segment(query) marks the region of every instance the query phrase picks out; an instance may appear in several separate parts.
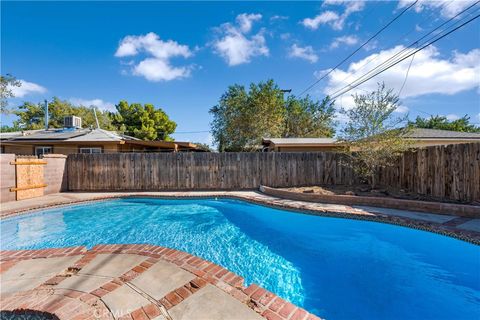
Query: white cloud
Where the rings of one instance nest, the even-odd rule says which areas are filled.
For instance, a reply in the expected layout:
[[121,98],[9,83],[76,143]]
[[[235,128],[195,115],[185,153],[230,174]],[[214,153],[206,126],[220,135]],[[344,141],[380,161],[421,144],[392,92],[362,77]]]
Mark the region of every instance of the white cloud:
[[120,43],[114,55],[120,58],[136,56],[141,53],[145,53],[151,56],[144,59],[137,63],[128,62],[132,65],[131,72],[135,75],[142,76],[151,81],[168,81],[189,76],[193,66],[188,66],[176,67],[172,65],[170,60],[175,57],[190,58],[193,54],[188,45],[182,45],[175,41],[171,40],[165,41],[161,40],[157,34],[151,32],[145,35],[134,36],[130,35],[123,38]]
[[345,7],[344,13],[340,14],[331,10],[324,11],[313,18],[306,18],[301,22],[305,27],[310,29],[315,30],[321,25],[328,24],[332,29],[337,30],[342,30],[348,17],[353,13],[358,12],[363,10],[365,6],[365,1],[352,1],[332,0],[328,0],[323,2],[324,6],[335,5],[341,5]]
[[48,90],[46,88],[42,86],[32,82],[30,82],[23,80],[19,80],[20,84],[21,84],[20,87],[14,86],[9,86],[8,89],[12,91],[13,95],[17,98],[21,98],[28,95],[33,94],[40,93],[44,93]]
[[175,67],[171,66],[169,62],[165,60],[161,59],[153,58],[148,58],[143,60],[135,66],[133,70],[133,74],[142,76],[151,81],[168,81],[189,76],[192,68],[191,66],[183,67]]
[[110,102],[105,101],[101,99],[93,99],[89,100],[89,99],[74,98],[70,98],[69,100],[72,104],[77,105],[88,107],[94,106],[103,111],[115,111],[116,109],[114,104]]
[[[453,52],[450,58],[442,59],[436,47],[430,47],[416,54],[412,64],[406,84],[401,93],[401,98],[414,97],[429,94],[439,94],[452,95],[467,90],[475,89],[480,87],[479,75],[480,71],[480,49],[474,49],[467,53]],[[345,86],[365,73],[370,68],[362,69],[365,63],[374,59],[376,66],[404,48],[402,45],[376,53],[356,62],[350,64],[347,70],[336,69],[328,77],[328,83],[323,93],[332,95],[336,90]],[[345,97],[355,93],[375,90],[378,82],[385,82],[386,86],[398,92],[402,85],[411,59],[407,59],[346,94]],[[322,73],[317,71],[317,75]]]
[[[416,12],[421,12],[426,9],[429,10],[440,10],[441,15],[446,18],[451,18],[469,6],[476,2],[476,0],[434,0],[419,0],[414,7]],[[412,4],[415,0],[400,0],[398,6],[399,8],[403,8],[408,6]]]
[[454,114],[449,114],[445,116],[449,121],[453,121],[459,119],[460,117],[458,115]]
[[290,18],[287,16],[279,15],[275,15],[271,17],[270,16],[270,20],[271,22],[276,21],[288,20]]
[[239,14],[236,19],[237,24],[226,23],[217,28],[221,36],[212,43],[216,53],[225,59],[229,66],[233,66],[245,63],[249,63],[253,57],[260,56],[268,56],[269,52],[264,35],[264,29],[261,29],[258,33],[248,36],[248,33],[252,30],[253,22],[260,20],[262,16],[259,14]]
[[318,78],[318,79],[322,77],[329,72],[330,72],[331,68],[327,69],[319,70],[314,71],[313,76],[314,74],[314,77]]
[[246,33],[250,32],[252,28],[253,22],[261,20],[262,16],[261,14],[250,14],[242,13],[244,14],[239,14],[236,18],[236,20],[242,33]]
[[357,44],[359,40],[356,36],[341,36],[343,37],[338,37],[334,39],[332,43],[330,45],[330,49],[334,49],[339,47],[340,45],[351,46]]
[[317,55],[311,46],[301,47],[296,44],[293,44],[290,48],[288,55],[290,57],[294,57],[303,59],[308,61],[312,63],[314,63],[318,61],[318,57]]
[[326,11],[318,15],[313,18],[305,18],[302,22],[303,25],[307,28],[314,30],[318,29],[319,25],[330,23],[339,19],[339,15],[336,13],[332,11]]
[[409,109],[408,107],[403,105],[399,105],[394,112],[397,113],[406,113],[410,110]]

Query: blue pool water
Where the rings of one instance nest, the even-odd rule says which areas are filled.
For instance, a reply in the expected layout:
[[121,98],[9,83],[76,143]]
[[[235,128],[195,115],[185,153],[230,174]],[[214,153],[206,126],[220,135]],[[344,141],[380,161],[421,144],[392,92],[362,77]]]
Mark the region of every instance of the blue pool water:
[[48,210],[0,221],[1,249],[33,249],[80,245],[92,246],[102,243],[149,243],[183,250],[219,264],[244,277],[248,284],[254,282],[322,317],[329,319],[480,319],[480,247],[448,237],[422,231],[380,223],[307,215],[260,206],[236,200],[169,200],[141,198],[115,200]]

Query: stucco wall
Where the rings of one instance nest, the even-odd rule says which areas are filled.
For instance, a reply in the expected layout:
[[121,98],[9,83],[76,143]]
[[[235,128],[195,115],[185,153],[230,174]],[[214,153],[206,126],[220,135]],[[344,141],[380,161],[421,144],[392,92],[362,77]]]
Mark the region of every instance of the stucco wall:
[[12,165],[9,163],[15,161],[15,154],[0,154],[0,202],[2,203],[15,200],[15,192],[10,192],[8,188],[15,187],[16,182],[15,173],[15,165]]
[[16,146],[10,145],[4,145],[4,153],[7,154],[27,155],[33,155],[34,149],[32,145],[14,145]]
[[115,143],[92,143],[72,144],[60,143],[54,144],[50,142],[45,142],[47,143],[41,144],[42,143],[19,145],[10,145],[4,144],[4,153],[8,154],[11,153],[19,155],[34,155],[35,146],[53,146],[53,154],[61,154],[65,155],[78,153],[80,147],[101,147],[104,153],[114,153],[119,152],[119,145]]
[[66,164],[66,160],[67,156],[60,154],[50,154],[43,157],[47,164],[44,169],[44,176],[45,182],[47,186],[44,191],[46,194],[56,193],[67,190],[67,179]]
[[[44,183],[47,185],[44,190],[44,194],[58,193],[67,189],[67,179],[66,162],[67,156],[59,154],[52,154],[46,155],[43,158],[47,163],[43,169],[44,177]],[[0,199],[1,203],[16,200],[16,193],[9,190],[11,188],[16,186],[16,173],[15,165],[10,164],[10,162],[14,162],[17,156],[13,154],[0,154]]]

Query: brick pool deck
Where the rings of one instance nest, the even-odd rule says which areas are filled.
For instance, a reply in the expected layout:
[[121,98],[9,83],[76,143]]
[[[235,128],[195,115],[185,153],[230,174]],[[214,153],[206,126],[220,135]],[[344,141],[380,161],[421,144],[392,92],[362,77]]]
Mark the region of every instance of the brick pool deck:
[[[245,287],[241,277],[215,264],[181,251],[156,246],[142,245],[99,245],[89,250],[83,247],[31,250],[0,251],[1,302],[0,309],[4,311],[21,310],[36,310],[56,315],[59,319],[154,319],[158,320],[197,319],[245,319],[294,320],[319,319],[255,284]],[[444,215],[371,207],[325,204],[282,199],[251,191],[229,192],[133,192],[87,193],[60,193],[37,198],[1,204],[0,217],[3,218],[26,213],[36,209],[120,197],[218,197],[237,198],[261,204],[318,215],[368,220],[403,225],[448,235],[478,244],[480,243],[480,218],[466,218],[453,215]]]
[[227,319],[314,320],[319,318],[254,284],[247,287],[243,286],[243,278],[215,264],[184,252],[159,246],[143,245],[99,245],[89,250],[83,247],[37,250],[3,251],[0,264],[1,286],[1,311],[15,311],[21,315],[23,310],[34,310],[54,315],[61,319],[124,319],[187,320],[194,319],[217,320]]

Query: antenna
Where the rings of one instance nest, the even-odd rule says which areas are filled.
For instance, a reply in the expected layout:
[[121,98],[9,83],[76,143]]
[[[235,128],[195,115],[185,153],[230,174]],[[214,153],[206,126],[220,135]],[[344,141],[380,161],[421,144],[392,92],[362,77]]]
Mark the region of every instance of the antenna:
[[46,99],[44,101],[44,106],[45,122],[45,130],[48,130],[49,128],[49,120],[48,103]]
[[100,129],[99,123],[96,112],[96,108],[97,107],[93,106],[93,109],[96,123],[97,129]]

